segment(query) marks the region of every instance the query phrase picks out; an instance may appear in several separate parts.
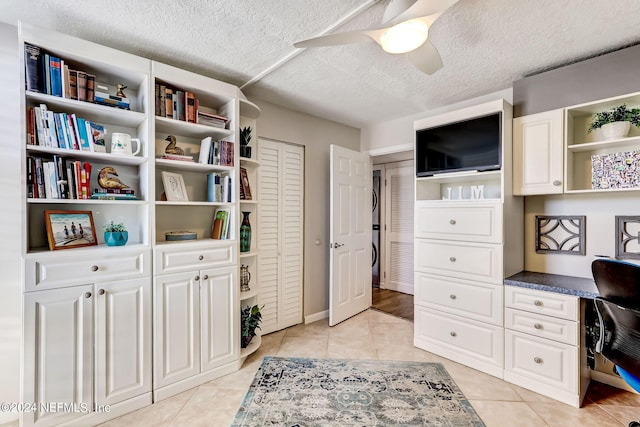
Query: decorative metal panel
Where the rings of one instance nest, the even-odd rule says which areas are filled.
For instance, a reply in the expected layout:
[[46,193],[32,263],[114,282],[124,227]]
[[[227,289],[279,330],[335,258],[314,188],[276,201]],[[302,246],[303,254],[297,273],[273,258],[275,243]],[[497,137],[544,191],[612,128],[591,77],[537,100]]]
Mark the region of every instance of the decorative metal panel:
[[615,216],[615,231],[616,235],[615,256],[618,259],[640,259],[640,216]]
[[549,254],[585,255],[586,251],[586,216],[535,216],[535,223],[536,253]]

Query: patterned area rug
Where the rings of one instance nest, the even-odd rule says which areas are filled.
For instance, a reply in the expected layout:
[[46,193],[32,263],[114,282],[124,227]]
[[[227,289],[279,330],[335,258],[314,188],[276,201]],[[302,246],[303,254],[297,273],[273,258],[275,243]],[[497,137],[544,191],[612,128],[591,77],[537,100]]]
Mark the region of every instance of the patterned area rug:
[[314,359],[265,357],[235,418],[233,426],[277,426],[300,427],[323,426],[463,426],[483,427],[483,423],[445,369],[442,364],[434,363],[358,360]]

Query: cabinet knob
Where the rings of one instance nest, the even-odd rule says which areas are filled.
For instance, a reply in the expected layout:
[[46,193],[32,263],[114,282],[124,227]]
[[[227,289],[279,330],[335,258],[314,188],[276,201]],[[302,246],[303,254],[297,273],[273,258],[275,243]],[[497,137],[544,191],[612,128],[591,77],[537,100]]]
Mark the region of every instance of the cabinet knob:
[[454,294],[451,294],[450,297],[451,300],[454,300],[458,297]]
[[535,323],[534,326],[534,328],[539,330],[543,329],[543,325],[539,323]]
[[202,255],[201,254],[198,258],[200,261],[204,259],[204,256]]
[[561,185],[561,181],[557,180],[554,180],[553,183],[554,186],[559,186]]
[[93,265],[91,268],[92,271],[95,272],[99,270],[99,267],[97,265]]
[[204,275],[203,280],[208,280],[208,275]]
[[534,359],[533,359],[536,364],[542,364],[543,362],[543,360],[539,357],[534,357]]
[[100,289],[98,292],[99,295],[103,295],[105,294],[105,290],[104,289]]
[[456,220],[452,219],[448,222],[452,225],[455,225],[456,224]]
[[200,279],[200,276],[195,276],[194,280],[197,281],[201,280]]
[[456,258],[455,257],[451,257],[449,258],[450,262],[456,262]]
[[92,294],[91,292],[86,292],[84,295],[84,297],[88,299],[89,298],[91,298]]
[[534,300],[534,305],[537,306],[541,306],[543,305],[542,301],[538,300]]
[[451,331],[453,332],[450,332],[450,336],[455,337],[457,336],[457,333],[455,331]]

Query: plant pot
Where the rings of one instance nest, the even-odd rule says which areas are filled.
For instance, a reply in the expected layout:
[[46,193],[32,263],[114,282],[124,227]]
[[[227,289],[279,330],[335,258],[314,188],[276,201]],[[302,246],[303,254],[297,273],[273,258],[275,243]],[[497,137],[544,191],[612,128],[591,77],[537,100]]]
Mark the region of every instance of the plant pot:
[[104,232],[104,237],[105,243],[109,246],[122,246],[126,244],[128,240],[128,231],[122,232]]
[[627,121],[616,121],[618,122],[607,123],[601,127],[603,135],[605,139],[614,139],[626,137],[630,131],[630,127],[631,123]]
[[241,348],[245,348],[248,347],[248,346],[254,337],[256,335],[251,335],[249,336],[242,336],[241,339]]
[[240,156],[243,157],[247,158],[251,158],[251,147],[249,146],[240,146]]

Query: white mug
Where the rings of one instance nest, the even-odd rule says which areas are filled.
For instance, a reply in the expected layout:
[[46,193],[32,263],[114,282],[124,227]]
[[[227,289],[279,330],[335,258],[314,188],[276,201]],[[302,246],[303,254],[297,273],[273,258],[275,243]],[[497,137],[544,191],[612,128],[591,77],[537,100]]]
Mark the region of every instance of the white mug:
[[[111,140],[111,153],[121,155],[135,155],[140,152],[141,146],[140,139],[136,138],[131,138],[130,134],[122,133],[113,133]],[[137,142],[137,146],[135,152],[132,152],[132,142]]]

